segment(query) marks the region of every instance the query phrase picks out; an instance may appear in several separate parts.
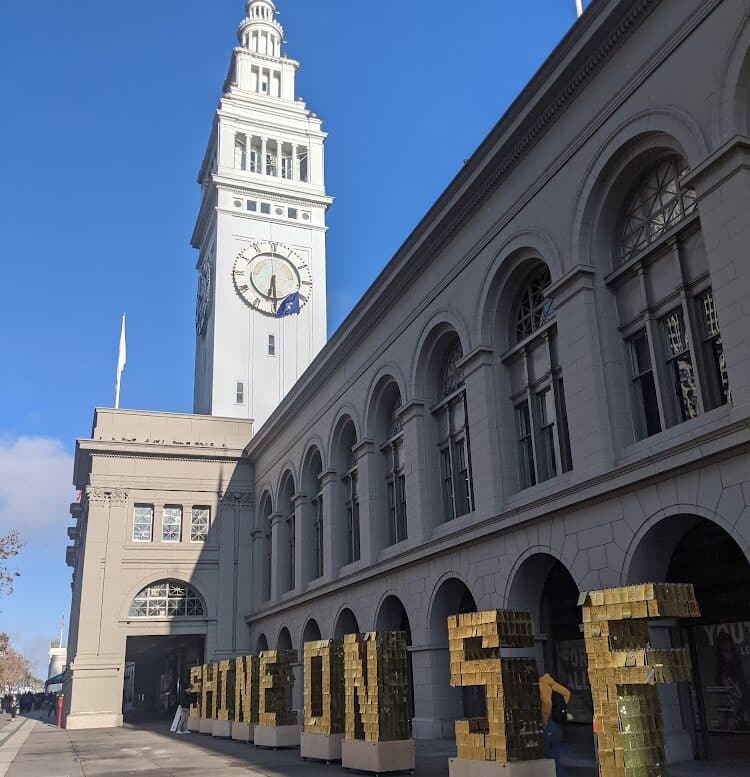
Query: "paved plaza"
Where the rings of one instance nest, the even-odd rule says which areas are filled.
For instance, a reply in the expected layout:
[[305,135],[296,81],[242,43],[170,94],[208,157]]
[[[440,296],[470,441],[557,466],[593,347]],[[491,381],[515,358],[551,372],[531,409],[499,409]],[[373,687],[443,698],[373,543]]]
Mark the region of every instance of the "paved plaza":
[[[0,715],[0,777],[239,777],[243,775],[270,777],[337,777],[343,773],[340,767],[302,762],[297,750],[275,751],[261,750],[245,745],[203,736],[169,734],[167,724],[86,731],[60,731],[43,721],[22,717],[13,721]],[[423,777],[448,777],[448,758],[455,755],[455,749],[450,739],[437,742],[417,742],[417,775]],[[669,777],[748,777],[748,762],[691,762],[671,767]],[[568,777],[594,777],[594,766],[571,756],[568,765]]]

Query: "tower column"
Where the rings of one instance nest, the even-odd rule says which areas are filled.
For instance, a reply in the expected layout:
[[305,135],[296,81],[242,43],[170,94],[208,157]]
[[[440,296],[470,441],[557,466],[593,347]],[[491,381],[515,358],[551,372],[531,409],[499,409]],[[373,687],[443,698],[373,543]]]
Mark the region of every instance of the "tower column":
[[291,176],[292,180],[299,180],[298,161],[297,145],[295,141],[292,144],[292,174]]
[[265,137],[261,137],[261,165],[260,172],[265,175],[267,172],[267,141]]

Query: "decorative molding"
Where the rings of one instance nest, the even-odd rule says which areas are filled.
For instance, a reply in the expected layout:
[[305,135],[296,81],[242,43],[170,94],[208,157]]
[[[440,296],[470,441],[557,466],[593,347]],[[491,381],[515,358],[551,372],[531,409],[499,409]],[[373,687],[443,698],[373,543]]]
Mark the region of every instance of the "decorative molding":
[[241,491],[229,490],[219,495],[219,499],[222,507],[239,506],[250,506],[255,504],[255,494],[252,490],[247,492]]
[[120,488],[98,487],[88,486],[86,489],[86,500],[91,503],[114,505],[123,505],[128,503],[128,492]]

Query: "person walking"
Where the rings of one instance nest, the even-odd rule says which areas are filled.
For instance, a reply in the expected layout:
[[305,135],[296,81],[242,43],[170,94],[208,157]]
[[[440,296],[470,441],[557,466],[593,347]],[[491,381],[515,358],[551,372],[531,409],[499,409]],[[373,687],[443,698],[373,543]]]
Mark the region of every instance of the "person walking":
[[545,757],[555,760],[556,777],[566,777],[566,769],[562,761],[564,727],[571,717],[568,712],[567,706],[570,700],[571,693],[566,687],[558,683],[550,674],[546,673],[539,678],[539,683],[544,733]]

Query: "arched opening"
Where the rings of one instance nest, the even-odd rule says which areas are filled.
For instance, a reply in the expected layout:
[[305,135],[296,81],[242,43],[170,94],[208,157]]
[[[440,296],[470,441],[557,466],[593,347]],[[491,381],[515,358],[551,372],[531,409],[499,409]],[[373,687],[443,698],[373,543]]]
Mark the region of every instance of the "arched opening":
[[302,470],[302,492],[306,497],[302,512],[303,536],[304,540],[302,558],[303,568],[302,572],[304,581],[309,582],[321,578],[324,573],[324,521],[322,485],[320,479],[323,469],[322,457],[319,449],[313,446],[306,454]]
[[337,556],[339,566],[345,566],[359,561],[361,555],[359,485],[359,475],[356,448],[358,441],[356,427],[351,417],[345,416],[339,420],[333,440],[331,459],[338,476],[338,496],[337,503],[334,507],[340,517],[339,525],[341,530],[335,539],[338,551]]
[[262,533],[260,566],[261,572],[261,602],[266,602],[270,600],[273,592],[272,578],[274,565],[273,560],[274,555],[272,523],[271,518],[273,512],[272,497],[267,491],[261,498],[259,512],[260,529]]
[[[479,687],[470,687],[455,689],[448,687],[445,678],[450,676],[450,662],[447,619],[453,615],[477,612],[476,602],[469,588],[458,578],[449,578],[442,583],[435,594],[430,612],[428,629],[432,661],[432,679],[435,708],[432,713],[441,721],[442,736],[453,736],[453,720],[464,719],[487,717],[485,690]],[[421,717],[419,709],[417,714]]]
[[376,486],[373,502],[376,546],[378,550],[404,542],[407,538],[406,465],[404,454],[404,438],[400,412],[402,408],[402,397],[397,382],[390,376],[385,376],[377,385],[371,399],[369,434],[376,444],[379,453],[376,457]]
[[657,647],[689,647],[694,675],[693,686],[660,686],[660,695],[667,733],[672,735],[674,759],[685,753],[678,748],[681,739],[684,748],[689,744],[697,757],[708,759],[750,758],[750,564],[745,554],[729,533],[713,521],[693,515],[675,515],[661,520],[644,535],[634,550],[627,572],[630,584],[647,581],[693,583],[701,612],[701,618],[675,622],[655,621],[651,628],[651,641]]
[[337,619],[334,630],[334,639],[341,640],[345,636],[349,634],[359,634],[360,631],[357,619],[350,609],[344,608],[340,613]]
[[281,563],[282,589],[284,593],[295,589],[296,579],[296,518],[294,501],[295,491],[295,485],[294,478],[291,472],[286,472],[282,479],[278,503],[278,508],[282,518],[281,547],[278,554],[279,559],[277,563]]
[[571,452],[562,369],[558,359],[557,315],[554,301],[546,293],[551,281],[549,266],[537,256],[527,256],[524,250],[515,257],[518,264],[500,294],[496,314],[494,339],[503,355],[501,369],[503,376],[501,384],[507,399],[503,404],[502,417],[506,428],[514,430],[515,445],[509,445],[510,434],[502,442],[507,458],[518,462],[517,472],[512,473],[509,483],[512,491],[522,490],[551,479],[572,468]]
[[593,761],[594,754],[592,736],[593,704],[588,675],[585,645],[581,631],[582,615],[579,601],[579,589],[567,568],[557,558],[545,553],[536,553],[525,560],[516,571],[509,590],[508,608],[530,611],[535,626],[536,644],[534,654],[540,674],[548,673],[571,691],[570,710],[574,721],[567,726],[567,746],[579,757]]
[[474,509],[474,492],[469,424],[469,410],[464,373],[461,363],[464,356],[464,348],[458,333],[448,325],[440,325],[431,335],[420,358],[419,372],[426,404],[431,410],[431,422],[426,424],[427,456],[427,474],[433,505],[432,512],[436,526],[470,514]]
[[190,671],[193,666],[201,665],[205,658],[206,620],[208,616],[203,598],[194,587],[180,580],[164,579],[152,583],[141,590],[133,599],[128,610],[127,621],[137,628],[136,635],[126,636],[125,663],[123,677],[123,715],[126,722],[131,723],[170,718],[174,715],[182,693],[190,684]]
[[[295,684],[291,687],[287,688],[286,699],[287,709],[291,710],[295,708],[295,688],[301,699],[301,688],[297,688],[298,682],[301,678],[302,656],[298,654],[297,661],[292,664],[292,671],[295,677]],[[287,627],[283,627],[280,632],[277,641],[277,650],[289,652],[293,650],[293,645],[290,633]]]
[[266,635],[262,633],[257,640],[256,655],[258,655],[262,652],[268,651],[269,647],[268,641]]
[[414,697],[413,662],[411,648],[413,644],[412,639],[411,627],[407,612],[403,604],[396,596],[389,595],[382,603],[376,618],[376,631],[397,631],[405,634],[407,647],[409,649],[407,671],[408,671],[410,716],[413,720],[415,714]]
[[282,651],[290,651],[293,649],[293,645],[291,637],[289,630],[285,627],[283,627],[280,632],[277,641],[277,650]]
[[314,642],[322,640],[320,627],[315,619],[311,618],[307,622],[303,631],[303,645],[309,642]]

